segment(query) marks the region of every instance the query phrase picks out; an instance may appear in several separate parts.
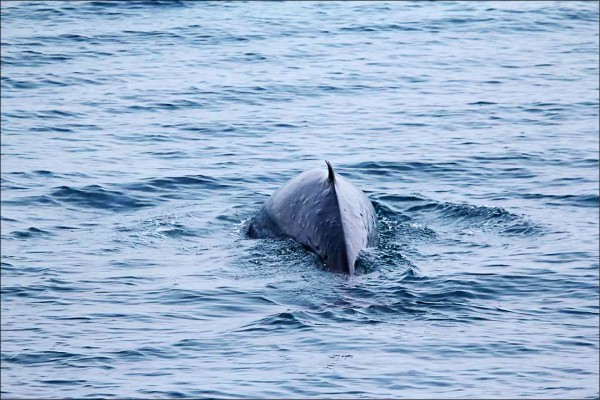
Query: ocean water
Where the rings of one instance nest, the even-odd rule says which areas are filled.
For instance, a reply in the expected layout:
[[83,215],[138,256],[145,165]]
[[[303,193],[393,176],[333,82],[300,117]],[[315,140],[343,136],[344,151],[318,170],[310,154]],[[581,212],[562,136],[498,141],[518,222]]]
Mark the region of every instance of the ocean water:
[[[1,273],[1,390],[3,398],[126,397],[343,398],[597,398],[599,394],[599,273],[598,2],[178,2],[24,1],[2,3]],[[328,273],[316,257],[292,241],[252,240],[246,237],[247,224],[271,193],[299,172],[324,165],[325,158],[369,196],[378,212],[381,245],[362,254],[357,276]]]

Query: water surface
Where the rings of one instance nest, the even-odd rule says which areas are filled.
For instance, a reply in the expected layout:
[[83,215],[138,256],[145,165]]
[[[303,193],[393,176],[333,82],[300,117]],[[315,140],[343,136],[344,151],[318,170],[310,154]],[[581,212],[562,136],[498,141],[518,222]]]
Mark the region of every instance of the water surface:
[[[146,398],[203,397],[571,398],[598,397],[598,240],[598,2],[326,2],[247,3],[173,2],[20,2],[2,3],[2,370],[2,397],[142,397]],[[299,172],[324,166],[325,158],[367,194],[376,208],[383,242],[362,256],[358,276],[346,276],[327,272],[316,257],[291,241],[249,240],[243,228],[271,193]]]

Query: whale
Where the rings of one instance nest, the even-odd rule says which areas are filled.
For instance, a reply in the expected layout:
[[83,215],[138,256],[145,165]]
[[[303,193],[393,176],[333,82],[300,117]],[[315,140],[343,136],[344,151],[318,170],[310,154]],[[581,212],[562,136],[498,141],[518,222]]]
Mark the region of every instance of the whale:
[[377,246],[379,240],[378,223],[373,205],[364,192],[345,178],[337,173],[329,161],[325,161],[327,168],[316,168],[303,172],[290,180],[270,196],[248,226],[248,237],[253,238],[288,238],[296,241],[317,255],[329,270],[342,273],[355,274],[358,255],[363,249]]

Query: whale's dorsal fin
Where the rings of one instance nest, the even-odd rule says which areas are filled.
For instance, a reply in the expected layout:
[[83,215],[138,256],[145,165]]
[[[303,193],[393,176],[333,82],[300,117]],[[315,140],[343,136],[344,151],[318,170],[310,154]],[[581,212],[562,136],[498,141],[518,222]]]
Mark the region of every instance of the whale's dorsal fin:
[[328,179],[331,183],[335,183],[335,174],[332,166],[330,162],[326,160],[324,161],[326,162],[328,169]]

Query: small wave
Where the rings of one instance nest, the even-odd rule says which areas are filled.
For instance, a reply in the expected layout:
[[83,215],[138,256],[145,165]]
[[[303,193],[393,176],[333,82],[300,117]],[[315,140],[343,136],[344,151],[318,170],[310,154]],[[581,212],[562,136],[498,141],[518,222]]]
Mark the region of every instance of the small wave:
[[463,224],[470,228],[474,228],[484,230],[496,230],[503,234],[512,235],[517,235],[521,234],[532,235],[540,234],[542,231],[541,227],[525,219],[524,217],[513,214],[501,207],[478,206],[469,204],[461,204],[446,202],[441,203],[433,201],[412,206],[404,211],[408,214],[414,214],[424,218],[429,221],[440,219],[456,224]]
[[55,109],[56,110],[49,110],[38,113],[37,112],[37,117],[41,119],[64,118],[78,118],[83,117],[83,114],[70,111],[59,110]]
[[432,239],[438,236],[437,232],[428,226],[413,222],[411,218],[405,214],[393,211],[381,203],[375,203],[375,208],[379,223],[379,227],[381,238],[381,248],[390,249],[397,244],[400,248],[408,244],[417,241]]
[[[36,267],[30,266],[26,267],[19,265],[14,265],[8,262],[2,261],[0,265],[2,272],[2,276],[20,276],[24,275],[39,276],[56,276],[59,274],[57,272],[45,267]],[[12,293],[19,293],[19,289],[17,291]]]
[[122,185],[120,186],[127,191],[135,191],[149,193],[164,193],[173,198],[182,198],[190,195],[189,191],[192,187],[199,190],[214,190],[225,189],[231,186],[213,177],[202,175],[189,175],[187,176],[151,178],[141,182]]
[[55,37],[58,39],[65,39],[70,41],[81,42],[88,42],[92,39],[90,37],[78,34],[62,34]]
[[199,232],[170,217],[162,217],[143,221],[142,225],[144,230],[145,228],[147,236],[164,238],[167,237],[174,238],[191,237],[198,236]]
[[410,207],[406,211],[411,213],[435,211],[439,211],[449,217],[456,219],[464,218],[469,219],[485,220],[492,219],[512,219],[517,217],[500,207],[494,207],[478,206],[467,204],[459,204],[446,202],[442,203],[434,202],[427,202],[427,203]]
[[181,159],[186,158],[188,157],[187,153],[183,151],[174,150],[172,151],[151,151],[141,153],[143,154],[148,154],[159,158],[166,159]]
[[264,332],[271,332],[281,330],[287,330],[291,329],[298,330],[312,329],[312,324],[300,316],[304,313],[300,312],[283,312],[272,315],[246,325],[237,330],[241,332],[255,331]]
[[44,351],[40,352],[21,353],[13,355],[8,355],[2,354],[2,361],[11,364],[15,364],[30,365],[35,364],[58,363],[66,361],[64,360],[75,359],[81,357],[81,354],[68,352],[56,351]]
[[38,84],[35,82],[23,80],[13,79],[4,75],[1,79],[1,85],[2,89],[30,89],[37,88]]
[[557,195],[545,194],[532,193],[528,194],[520,194],[519,196],[526,199],[541,199],[546,200],[546,204],[551,205],[566,205],[580,207],[592,207],[597,208],[600,204],[600,198],[597,194],[579,195]]
[[[413,274],[417,268],[411,260],[409,255],[418,253],[415,248],[418,243],[431,241],[438,237],[438,232],[426,225],[416,223],[406,213],[394,210],[379,200],[373,202],[379,223],[380,243],[378,247],[368,252],[362,253],[358,263],[364,262],[367,266],[366,272],[384,268],[389,270],[402,271],[408,275]],[[402,202],[424,201],[420,198],[413,196],[400,196]]]
[[187,7],[187,1],[177,0],[137,0],[131,2],[115,3],[111,1],[94,1],[87,3],[88,7],[94,8],[107,9],[112,9],[116,7],[120,8],[131,9],[156,8],[168,8]]
[[143,37],[166,38],[174,39],[181,38],[181,36],[177,34],[167,31],[140,31],[124,30],[123,33],[129,35],[134,35]]
[[[140,389],[139,392],[145,396],[150,396],[150,397],[174,399],[191,397],[186,393],[178,391],[170,390],[166,390],[164,391],[160,390]],[[214,391],[202,391],[202,398],[210,394],[217,393],[213,396],[216,398],[221,397],[232,397],[231,395],[227,396],[222,394],[222,392]],[[144,373],[143,376],[148,376],[148,373]],[[207,397],[213,397],[212,395]],[[192,396],[193,397],[197,396]]]
[[39,380],[40,383],[51,385],[70,386],[79,386],[88,382],[86,380],[72,379],[51,379],[49,380]]
[[[90,176],[80,172],[64,173],[60,173],[53,171],[39,169],[41,170],[34,170],[30,172],[16,171],[8,173],[10,175],[17,176],[17,177],[35,181],[40,178],[46,178],[69,179],[74,177],[81,178],[86,178]],[[2,178],[2,184],[6,180],[7,183],[12,183],[4,178]]]
[[485,101],[477,101],[479,102],[468,103],[468,105],[496,105],[497,103]]
[[456,162],[429,163],[425,162],[406,162],[400,163],[392,161],[369,161],[351,165],[349,168],[361,170],[369,174],[380,175],[399,176],[402,172],[424,173],[440,175],[455,173],[462,171],[466,171],[466,167],[462,166]]
[[30,50],[25,50],[10,56],[3,56],[1,59],[3,64],[18,67],[36,67],[69,61],[73,59],[73,57],[65,54],[55,53],[46,53]]
[[78,207],[110,210],[115,211],[122,211],[152,206],[156,203],[146,200],[142,200],[119,191],[106,189],[99,185],[92,185],[81,188],[72,188],[68,186],[62,186],[57,188],[49,195],[50,199],[63,203],[71,204]]
[[127,362],[136,361],[140,361],[158,359],[166,359],[175,358],[179,355],[171,348],[166,348],[145,346],[135,349],[131,349],[112,352],[109,354],[115,359],[120,359]]
[[[385,194],[376,197],[377,200],[383,202],[394,202],[392,203],[400,202],[404,203],[405,202],[422,202],[427,201],[425,198],[414,195],[403,195],[389,194]],[[380,204],[382,211],[388,207],[386,207]]]
[[417,25],[413,23],[401,25],[402,24],[388,24],[366,25],[357,25],[348,27],[344,27],[340,29],[343,32],[375,32],[398,31],[413,32],[422,30],[421,28],[409,25]]
[[20,239],[32,238],[37,237],[50,236],[54,235],[51,232],[43,230],[38,228],[32,227],[28,228],[28,229],[20,231],[15,231],[11,233],[11,236]]

